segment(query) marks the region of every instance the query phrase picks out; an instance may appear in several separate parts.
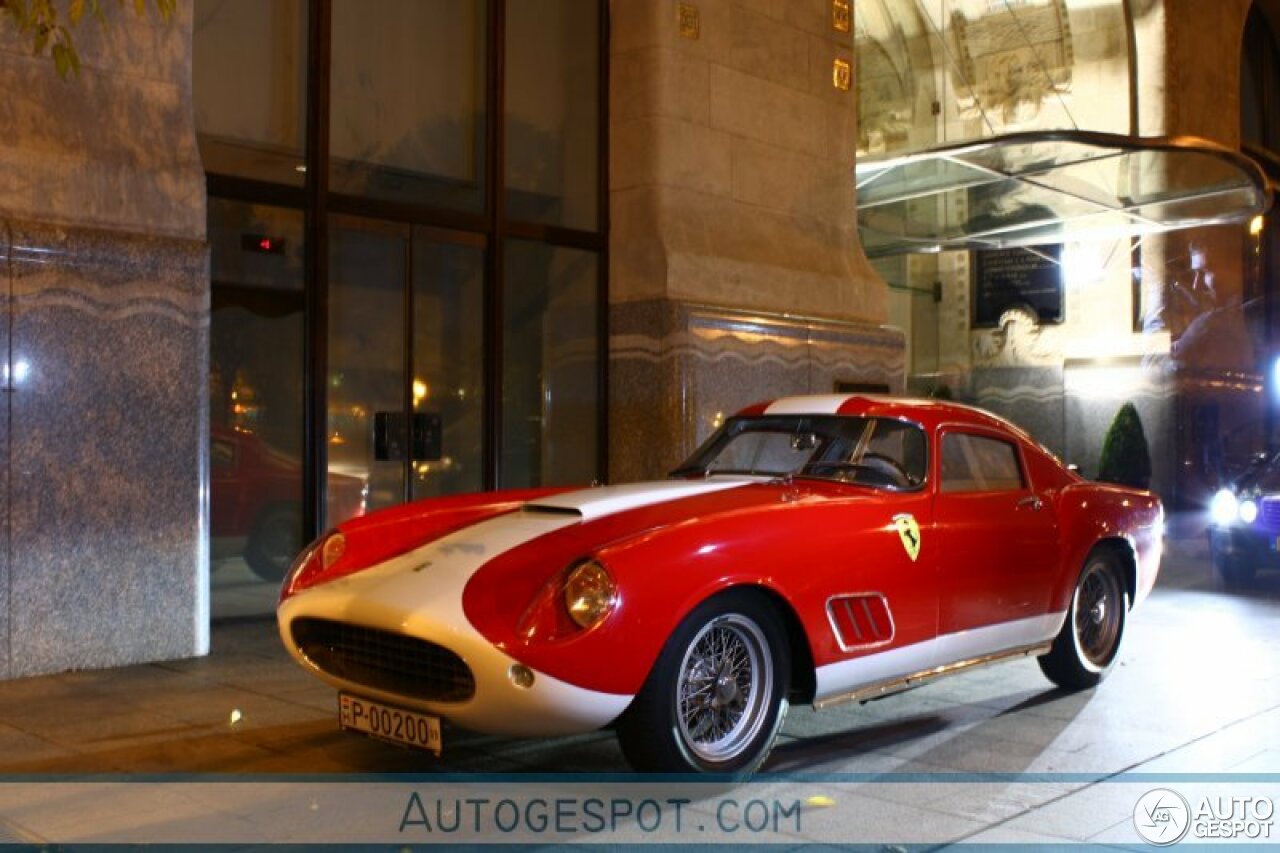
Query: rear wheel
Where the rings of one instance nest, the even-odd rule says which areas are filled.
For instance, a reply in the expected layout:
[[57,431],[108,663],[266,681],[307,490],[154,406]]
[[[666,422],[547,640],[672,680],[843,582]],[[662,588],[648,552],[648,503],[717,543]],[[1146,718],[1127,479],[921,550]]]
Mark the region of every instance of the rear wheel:
[[747,590],[733,590],[706,601],[686,617],[669,638],[642,689],[618,723],[616,732],[629,763],[638,770],[668,772],[710,772],[749,775],[767,758],[786,712],[790,670],[786,632],[775,609],[759,595]]
[[1038,659],[1042,671],[1052,682],[1066,689],[1077,690],[1095,686],[1108,674],[1116,660],[1127,617],[1129,599],[1118,559],[1109,551],[1094,551],[1086,561],[1072,597],[1072,603],[1066,619],[1050,651]]

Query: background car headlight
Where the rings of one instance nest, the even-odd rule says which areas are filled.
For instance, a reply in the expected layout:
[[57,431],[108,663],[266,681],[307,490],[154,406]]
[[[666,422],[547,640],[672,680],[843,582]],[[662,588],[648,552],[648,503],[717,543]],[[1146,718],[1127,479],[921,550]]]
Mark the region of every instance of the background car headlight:
[[1259,511],[1257,502],[1251,499],[1247,499],[1240,502],[1238,511],[1240,520],[1247,524],[1251,524],[1257,519]]
[[617,589],[610,575],[599,562],[587,561],[572,569],[565,580],[564,601],[570,617],[579,627],[588,628],[599,623],[612,611],[617,599]]
[[1227,526],[1233,524],[1237,520],[1239,512],[1239,501],[1235,494],[1226,488],[1215,494],[1210,505],[1210,515],[1213,522],[1220,526]]

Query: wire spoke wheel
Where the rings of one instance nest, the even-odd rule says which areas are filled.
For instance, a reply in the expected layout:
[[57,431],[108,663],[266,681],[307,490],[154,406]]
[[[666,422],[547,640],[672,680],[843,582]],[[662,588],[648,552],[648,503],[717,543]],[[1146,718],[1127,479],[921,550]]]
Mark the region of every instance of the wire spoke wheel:
[[773,663],[763,631],[752,619],[732,612],[712,620],[701,629],[688,646],[680,666],[675,697],[677,722],[680,736],[690,751],[705,761],[722,762],[733,759],[754,742],[768,716],[770,699],[773,693]]
[[1077,643],[1082,654],[1092,665],[1099,667],[1107,666],[1114,654],[1122,623],[1123,595],[1114,572],[1104,563],[1092,563],[1077,587],[1074,605],[1074,620]]
[[787,630],[777,610],[760,591],[733,588],[705,600],[686,615],[668,637],[642,687],[614,727],[624,754],[634,769],[664,772],[707,772],[749,777],[767,758],[786,714],[791,683],[791,657]]
[[1052,682],[1068,690],[1086,689],[1095,686],[1107,675],[1117,660],[1129,609],[1131,584],[1125,579],[1123,555],[1118,555],[1114,547],[1096,548],[1086,560],[1073,592],[1068,613],[1049,651],[1038,658],[1041,669]]

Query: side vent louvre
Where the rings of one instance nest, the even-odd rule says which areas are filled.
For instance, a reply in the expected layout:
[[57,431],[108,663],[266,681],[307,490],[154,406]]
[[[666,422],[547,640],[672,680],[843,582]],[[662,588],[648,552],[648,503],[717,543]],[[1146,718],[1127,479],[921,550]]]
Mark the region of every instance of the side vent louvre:
[[878,593],[858,593],[832,597],[827,604],[827,614],[837,640],[844,651],[861,650],[885,645],[891,642],[894,636],[894,627],[888,603],[884,596]]

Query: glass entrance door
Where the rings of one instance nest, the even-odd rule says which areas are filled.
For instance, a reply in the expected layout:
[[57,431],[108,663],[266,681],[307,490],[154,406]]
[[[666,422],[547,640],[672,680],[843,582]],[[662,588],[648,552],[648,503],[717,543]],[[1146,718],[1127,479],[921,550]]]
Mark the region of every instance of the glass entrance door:
[[360,513],[422,497],[477,490],[482,487],[483,321],[484,244],[481,237],[376,220],[334,216],[330,231],[327,454],[327,527]]

